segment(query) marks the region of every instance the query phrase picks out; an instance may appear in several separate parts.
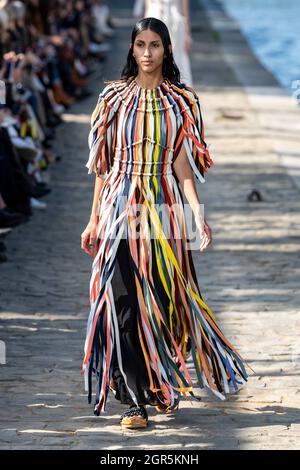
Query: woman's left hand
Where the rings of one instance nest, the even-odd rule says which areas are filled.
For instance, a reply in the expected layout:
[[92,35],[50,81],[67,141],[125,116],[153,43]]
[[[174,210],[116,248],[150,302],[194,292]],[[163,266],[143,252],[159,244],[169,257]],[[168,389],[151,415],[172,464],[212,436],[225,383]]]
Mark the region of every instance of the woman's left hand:
[[200,232],[201,240],[200,247],[200,251],[205,251],[212,242],[212,231],[210,227],[206,221],[204,220],[203,228],[201,234]]

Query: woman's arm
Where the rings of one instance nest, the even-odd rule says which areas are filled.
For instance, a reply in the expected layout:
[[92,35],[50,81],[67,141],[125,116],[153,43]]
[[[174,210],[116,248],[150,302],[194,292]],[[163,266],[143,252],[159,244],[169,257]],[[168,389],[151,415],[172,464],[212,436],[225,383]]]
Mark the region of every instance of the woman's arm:
[[90,221],[96,221],[97,216],[97,212],[99,200],[99,196],[103,186],[105,176],[103,175],[97,176],[99,175],[95,174],[95,178],[94,191],[92,206],[90,218]]
[[81,235],[81,247],[88,255],[93,256],[96,254],[97,248],[96,244],[98,220],[97,212],[99,200],[100,193],[102,189],[104,182],[104,176],[98,176],[96,173],[95,179],[94,192],[91,213],[89,221],[85,229]]
[[183,190],[184,194],[190,205],[194,215],[196,224],[199,230],[201,238],[200,251],[204,251],[209,245],[212,241],[212,235],[211,230],[204,217],[201,210],[201,203],[199,199],[196,187],[194,178],[193,171],[190,165],[183,144],[181,149],[173,164],[176,175]]
[[191,28],[190,21],[189,4],[189,0],[183,0],[181,1],[182,15],[185,28],[185,49],[187,54],[191,54],[190,53],[192,49],[192,43]]
[[189,0],[182,0],[182,14],[184,18],[186,32],[189,34],[191,34],[190,22],[189,5]]

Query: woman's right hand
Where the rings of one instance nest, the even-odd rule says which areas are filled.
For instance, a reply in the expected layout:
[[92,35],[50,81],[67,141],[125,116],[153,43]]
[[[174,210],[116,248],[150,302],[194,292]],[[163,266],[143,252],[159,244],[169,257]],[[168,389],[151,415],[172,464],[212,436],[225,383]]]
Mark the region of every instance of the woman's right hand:
[[97,223],[96,219],[91,219],[84,230],[81,235],[81,246],[82,250],[90,256],[95,256],[97,249],[96,245],[97,239]]

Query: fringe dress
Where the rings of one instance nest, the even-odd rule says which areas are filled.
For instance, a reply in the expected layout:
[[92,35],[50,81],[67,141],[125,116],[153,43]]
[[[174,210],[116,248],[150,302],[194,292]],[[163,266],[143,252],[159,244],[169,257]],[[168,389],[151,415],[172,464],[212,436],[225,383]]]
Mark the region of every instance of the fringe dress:
[[[226,393],[237,391],[247,380],[244,360],[221,331],[213,314],[201,295],[189,246],[182,194],[172,165],[183,144],[194,174],[201,183],[205,182],[204,175],[213,163],[204,136],[203,124],[198,96],[192,88],[166,79],[158,86],[151,89],[142,89],[133,76],[126,80],[118,80],[108,83],[102,91],[92,115],[89,137],[89,158],[86,164],[89,173],[106,176],[99,197],[97,235],[97,252],[92,263],[90,283],[90,310],[87,326],[82,369],[89,404],[92,400],[93,376],[96,380],[94,414],[98,415],[105,410],[110,389],[121,403],[161,405],[170,407],[183,396],[194,396],[194,387],[207,388],[219,399],[226,400]],[[175,205],[180,209],[171,213],[168,234],[164,223],[166,214],[157,209],[162,206],[169,208]],[[197,379],[193,381],[187,366],[187,359],[192,359]]]

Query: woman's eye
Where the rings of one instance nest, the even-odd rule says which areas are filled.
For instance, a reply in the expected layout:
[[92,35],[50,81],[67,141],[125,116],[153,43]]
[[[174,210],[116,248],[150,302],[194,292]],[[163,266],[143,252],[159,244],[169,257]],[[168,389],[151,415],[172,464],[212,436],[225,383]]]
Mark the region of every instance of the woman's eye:
[[[139,47],[143,47],[143,44],[139,43],[136,45]],[[154,44],[154,47],[157,47],[155,48],[159,47],[159,44]]]

